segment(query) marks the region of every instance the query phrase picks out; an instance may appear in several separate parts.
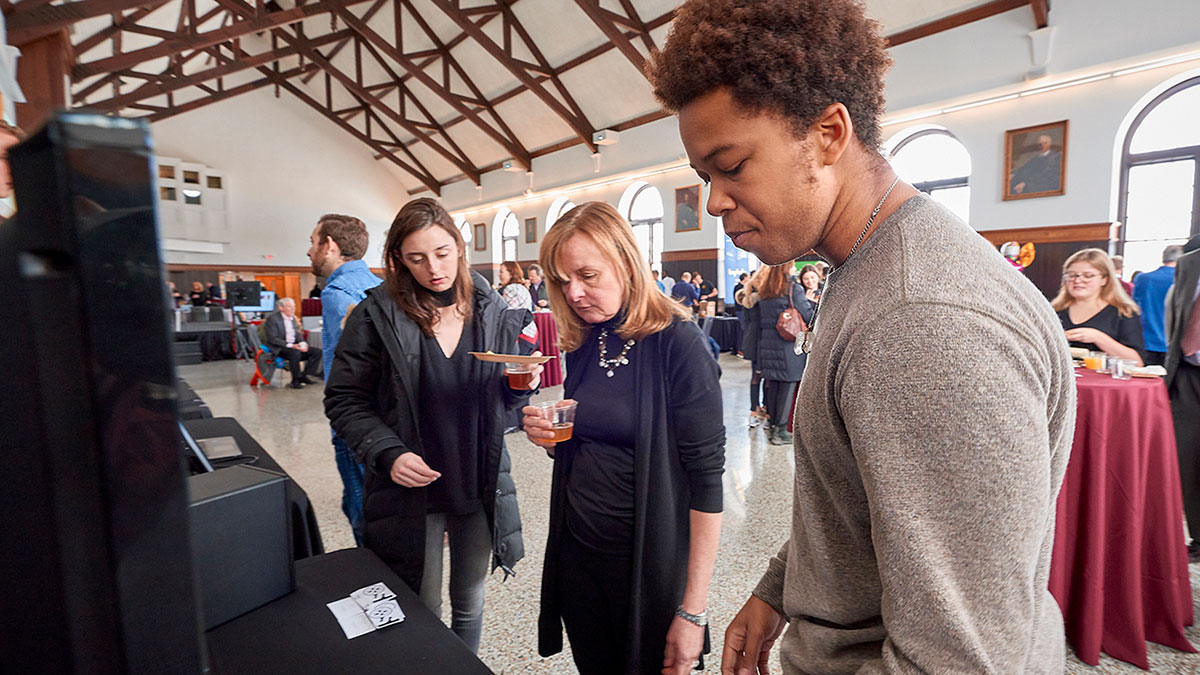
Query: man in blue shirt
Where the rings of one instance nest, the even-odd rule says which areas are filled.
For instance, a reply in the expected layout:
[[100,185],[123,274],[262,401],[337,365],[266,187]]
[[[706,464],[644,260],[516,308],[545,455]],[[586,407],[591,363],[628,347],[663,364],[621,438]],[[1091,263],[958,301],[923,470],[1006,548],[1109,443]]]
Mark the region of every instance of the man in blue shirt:
[[1164,329],[1164,307],[1165,299],[1174,282],[1176,262],[1183,254],[1183,246],[1173,245],[1165,248],[1162,255],[1163,265],[1156,270],[1138,275],[1133,286],[1133,298],[1142,311],[1142,323],[1146,355],[1146,365],[1160,365],[1164,364],[1167,345]]
[[[324,360],[324,377],[328,380],[336,346],[342,332],[342,322],[350,306],[364,300],[368,290],[380,284],[382,280],[373,274],[362,259],[367,250],[369,238],[365,223],[351,216],[328,214],[320,218],[310,237],[311,247],[308,252],[314,274],[326,278],[326,284],[321,293],[322,309],[322,349]],[[363,496],[364,470],[353,453],[339,436],[331,431],[336,463],[344,485],[342,507],[351,525],[356,542],[360,547],[363,543]]]
[[691,308],[699,301],[699,290],[691,283],[692,277],[691,272],[682,272],[679,283],[676,283],[672,289],[672,297],[687,307]]

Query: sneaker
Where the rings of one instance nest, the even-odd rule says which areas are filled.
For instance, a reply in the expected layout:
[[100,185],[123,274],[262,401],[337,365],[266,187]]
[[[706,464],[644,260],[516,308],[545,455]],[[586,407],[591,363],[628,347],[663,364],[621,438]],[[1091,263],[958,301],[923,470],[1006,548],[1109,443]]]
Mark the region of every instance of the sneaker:
[[793,434],[787,430],[783,425],[777,428],[776,437],[778,444],[783,445],[791,445],[793,442]]
[[289,388],[298,389],[302,389],[306,385],[301,381],[292,381],[288,386]]
[[748,426],[752,429],[757,427],[761,425],[763,420],[756,412],[751,412],[749,418]]
[[309,385],[316,384],[315,380],[312,379],[306,375],[304,375],[299,380],[301,384],[305,385]]

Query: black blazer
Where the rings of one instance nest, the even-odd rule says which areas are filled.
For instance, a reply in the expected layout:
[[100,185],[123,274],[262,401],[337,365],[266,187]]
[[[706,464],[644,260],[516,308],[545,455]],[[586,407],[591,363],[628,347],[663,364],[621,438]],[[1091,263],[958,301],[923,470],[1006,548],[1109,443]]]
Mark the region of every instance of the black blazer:
[[1176,371],[1182,360],[1181,341],[1192,312],[1196,287],[1200,280],[1200,249],[1183,256],[1177,262],[1170,304],[1166,309],[1168,315],[1166,323],[1170,328],[1170,332],[1167,336],[1168,347],[1164,365],[1167,371],[1165,382],[1169,392],[1173,382]]

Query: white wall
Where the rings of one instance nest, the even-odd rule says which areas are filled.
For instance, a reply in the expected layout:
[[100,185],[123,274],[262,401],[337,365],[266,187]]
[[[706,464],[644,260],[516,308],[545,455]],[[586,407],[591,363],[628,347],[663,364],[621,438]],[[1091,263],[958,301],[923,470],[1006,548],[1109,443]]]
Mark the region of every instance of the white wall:
[[373,159],[367,147],[285,92],[278,100],[268,87],[153,124],[152,129],[157,154],[202,163],[225,172],[232,241],[222,254],[165,252],[166,262],[175,263],[271,266],[307,266],[308,238],[320,215],[332,212],[353,215],[367,223],[372,245],[365,259],[373,266],[379,264],[384,234],[396,212],[408,199],[406,188]]
[[[924,119],[909,124],[885,127],[885,139],[907,133],[909,126],[935,124],[945,127],[965,145],[972,159],[970,224],[978,230],[984,230],[1110,222],[1117,219],[1117,175],[1121,147],[1129,119],[1162,84],[1200,73],[1195,62],[1156,69]],[[1003,202],[1004,130],[1064,120],[1069,120],[1068,132],[1065,195]]]

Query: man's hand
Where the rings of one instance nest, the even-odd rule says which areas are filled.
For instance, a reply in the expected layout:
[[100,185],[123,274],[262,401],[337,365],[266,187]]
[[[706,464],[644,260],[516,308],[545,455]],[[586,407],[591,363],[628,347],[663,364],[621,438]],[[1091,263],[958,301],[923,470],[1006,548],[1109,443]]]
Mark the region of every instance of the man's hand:
[[667,636],[663,664],[662,675],[688,675],[692,667],[698,660],[703,647],[704,637],[704,628],[686,620],[681,617],[676,616],[670,626]]
[[439,472],[434,471],[425,463],[421,457],[412,452],[407,452],[402,454],[394,461],[390,471],[390,478],[396,483],[405,487],[425,487],[441,476]]
[[787,624],[785,618],[768,604],[757,597],[751,596],[726,630],[722,660],[722,675],[753,675],[757,672],[765,675],[769,673],[769,652]]

